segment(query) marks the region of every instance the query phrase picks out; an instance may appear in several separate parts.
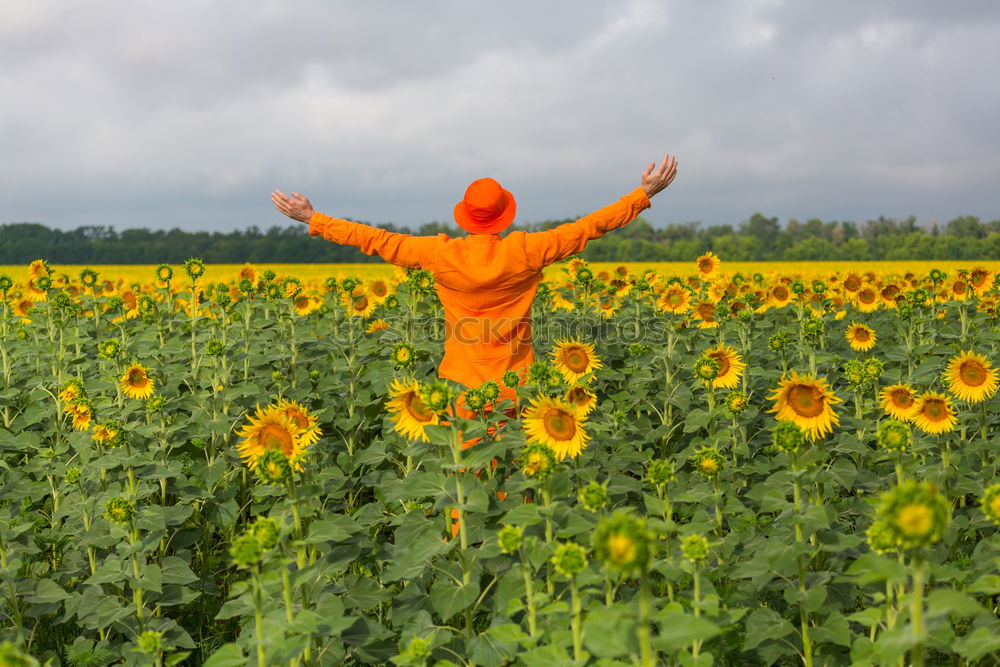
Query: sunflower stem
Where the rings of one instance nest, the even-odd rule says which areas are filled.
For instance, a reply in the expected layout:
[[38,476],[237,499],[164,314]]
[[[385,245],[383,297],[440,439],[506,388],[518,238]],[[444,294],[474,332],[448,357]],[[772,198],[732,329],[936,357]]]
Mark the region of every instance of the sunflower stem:
[[650,639],[650,624],[651,608],[648,577],[647,571],[643,570],[640,579],[639,614],[639,621],[637,629],[638,641],[640,645],[641,657],[641,665],[644,667],[651,667],[655,666]]
[[[701,600],[700,575],[698,565],[693,563],[692,566],[693,590],[693,613],[696,618],[700,617],[701,613]],[[699,657],[702,640],[695,640],[692,645],[692,655],[695,659]]]
[[262,586],[260,568],[260,564],[254,564],[252,573],[253,589],[253,600],[255,615],[255,626],[257,643],[256,650],[258,667],[266,667],[266,656],[264,642],[263,613]]
[[921,554],[917,553],[911,564],[912,585],[911,604],[911,615],[915,644],[911,651],[911,662],[914,667],[922,667],[924,663],[924,652],[925,630],[923,622],[924,562]]
[[581,609],[582,607],[575,575],[570,577],[571,600],[571,626],[573,641],[573,655],[575,663],[580,663],[582,656]]
[[528,559],[522,551],[521,556],[522,572],[525,589],[528,616],[529,634],[532,638],[536,638],[537,630],[536,611],[534,602],[533,581]]

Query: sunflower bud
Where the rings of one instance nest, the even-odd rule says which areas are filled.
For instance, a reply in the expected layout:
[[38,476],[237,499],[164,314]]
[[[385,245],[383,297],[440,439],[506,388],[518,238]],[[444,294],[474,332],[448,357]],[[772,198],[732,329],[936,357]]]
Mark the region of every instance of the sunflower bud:
[[726,407],[730,414],[735,417],[743,413],[748,406],[749,400],[746,394],[742,392],[734,391],[728,394],[725,400]]
[[405,651],[406,655],[414,660],[419,664],[423,664],[431,656],[431,645],[427,638],[420,637],[413,637],[409,642]]
[[592,512],[596,512],[606,505],[608,499],[606,486],[595,481],[584,486],[579,490],[578,497],[579,502],[586,509]]
[[981,503],[982,510],[988,519],[994,523],[1000,525],[1000,483],[996,483],[986,488],[984,492]]
[[878,427],[876,437],[876,441],[881,448],[890,451],[903,451],[909,448],[912,442],[912,435],[909,426],[898,420],[894,419],[886,419],[881,421]]
[[866,538],[870,548],[875,552],[882,555],[891,554],[897,552],[897,547],[894,534],[887,522],[883,520],[879,520],[872,523],[866,534]]
[[710,382],[718,377],[720,369],[719,361],[710,356],[702,356],[696,362],[694,368],[695,377],[704,381]]
[[124,301],[121,296],[117,295],[113,295],[106,299],[106,307],[108,311],[113,311],[123,308]]
[[158,631],[148,630],[141,633],[137,640],[137,646],[140,651],[149,655],[155,655],[159,654],[162,648],[162,633]]
[[806,289],[805,283],[801,280],[794,280],[789,286],[790,291],[797,295],[800,295],[804,293]]
[[109,360],[117,358],[120,352],[121,345],[118,339],[112,338],[101,342],[98,347],[98,356]]
[[256,537],[249,533],[245,533],[235,539],[229,551],[235,565],[240,568],[249,569],[255,566],[262,560],[263,554],[262,546]]
[[508,554],[516,552],[521,546],[523,541],[523,526],[505,525],[498,531],[497,536],[498,544],[503,552]]
[[454,398],[454,394],[453,390],[447,381],[439,380],[429,384],[421,384],[419,391],[419,395],[421,400],[427,408],[433,412],[440,414],[449,408]]
[[768,348],[773,352],[779,353],[784,351],[787,347],[788,341],[788,336],[784,333],[778,333],[771,336],[768,340]]
[[520,459],[521,470],[525,476],[544,480],[551,476],[557,464],[553,451],[546,445],[539,443],[529,443],[521,450]]
[[248,278],[242,278],[237,285],[239,291],[244,294],[249,294],[254,291],[254,283]]
[[190,258],[184,262],[184,270],[192,281],[195,281],[203,275],[205,271],[205,265],[200,259]]
[[805,442],[805,434],[799,426],[793,422],[789,421],[779,421],[773,429],[772,433],[773,443],[775,447],[788,453],[796,452]]
[[520,377],[517,372],[512,370],[508,370],[503,374],[502,378],[502,382],[506,388],[516,388],[520,383]]
[[587,565],[587,558],[585,548],[578,544],[570,542],[560,544],[556,549],[555,553],[550,560],[554,567],[557,573],[561,574],[569,578],[574,576],[583,570]]
[[670,461],[665,459],[658,459],[651,462],[647,470],[647,479],[655,486],[660,487],[676,480],[676,472],[674,464]]
[[268,517],[258,517],[250,527],[249,532],[260,542],[262,549],[269,549],[275,546],[278,542],[280,535],[280,530],[276,521]]
[[[158,281],[163,282],[167,282],[171,280],[173,276],[173,268],[166,264],[160,264],[156,270],[156,276]],[[95,284],[97,279],[97,274],[93,274]],[[81,281],[83,280],[83,276],[81,273]]]
[[81,470],[77,467],[66,469],[65,478],[66,483],[70,484],[74,484],[78,482],[81,476]]
[[547,384],[550,377],[553,373],[553,369],[543,362],[537,361],[531,364],[528,370],[527,378],[528,382],[541,385]]
[[691,459],[692,464],[697,472],[705,477],[710,479],[718,477],[721,473],[725,463],[725,460],[717,448],[713,447],[702,447],[695,451]]
[[950,522],[951,508],[946,498],[939,493],[935,485],[913,481],[907,481],[881,496],[881,504],[877,511],[877,519],[885,522],[895,544],[902,550],[916,549],[934,544],[942,538]]
[[880,359],[872,357],[865,360],[863,368],[865,377],[869,383],[873,383],[877,381],[884,370],[884,362]]
[[601,560],[610,569],[627,575],[634,571],[645,571],[651,558],[653,549],[653,538],[644,521],[628,513],[620,511],[602,521],[594,531],[592,541],[597,559]]
[[258,476],[263,482],[276,485],[281,485],[291,478],[292,472],[291,464],[289,458],[281,451],[274,449],[267,449],[257,460],[256,472]]
[[29,654],[24,652],[15,644],[9,641],[3,641],[0,645],[0,665],[7,667],[38,667],[39,662]]
[[5,295],[13,286],[13,281],[9,275],[4,274],[0,274],[0,292],[3,292]]
[[808,338],[818,338],[822,336],[824,332],[824,325],[823,320],[815,317],[807,317],[802,321],[801,328],[801,333]]
[[106,502],[104,516],[110,520],[117,523],[126,524],[134,517],[135,511],[134,505],[124,498],[116,496]]
[[683,556],[693,564],[699,564],[705,561],[709,554],[709,545],[708,541],[704,536],[696,534],[691,534],[681,538],[681,549]]
[[215,357],[220,356],[225,352],[225,345],[220,339],[211,339],[206,345],[206,355]]
[[496,401],[500,396],[500,388],[496,381],[490,380],[483,384],[479,389],[485,401],[490,402]]
[[473,411],[479,411],[485,406],[486,400],[481,390],[477,389],[470,389],[465,392],[464,397],[464,401],[467,408]]
[[408,368],[415,363],[416,353],[414,346],[409,343],[404,341],[396,344],[393,348],[391,355],[391,359],[394,365],[398,369],[403,369]]

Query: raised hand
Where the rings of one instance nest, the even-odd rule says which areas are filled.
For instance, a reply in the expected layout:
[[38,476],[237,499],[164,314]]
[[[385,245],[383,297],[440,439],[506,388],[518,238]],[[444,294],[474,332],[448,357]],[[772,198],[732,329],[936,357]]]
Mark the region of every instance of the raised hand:
[[313,207],[308,199],[296,192],[294,192],[289,196],[279,190],[274,190],[271,195],[271,199],[278,211],[292,219],[308,224],[314,211]]
[[677,164],[675,157],[665,155],[663,161],[657,170],[655,162],[651,162],[642,175],[641,186],[644,190],[649,198],[666,188],[673,180],[676,176]]

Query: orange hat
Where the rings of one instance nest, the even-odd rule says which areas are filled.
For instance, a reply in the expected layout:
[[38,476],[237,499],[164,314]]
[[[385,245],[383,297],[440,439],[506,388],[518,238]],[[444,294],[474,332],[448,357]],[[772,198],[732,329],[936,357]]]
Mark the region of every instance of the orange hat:
[[472,234],[496,234],[508,227],[515,217],[516,203],[512,194],[501,187],[498,182],[491,178],[483,178],[472,182],[467,189],[463,200],[454,207],[454,218],[458,225]]

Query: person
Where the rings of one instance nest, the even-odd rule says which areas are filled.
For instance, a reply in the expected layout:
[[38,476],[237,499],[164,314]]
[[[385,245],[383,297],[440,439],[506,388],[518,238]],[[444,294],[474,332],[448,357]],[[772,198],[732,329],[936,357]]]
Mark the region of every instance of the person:
[[640,185],[621,199],[579,219],[542,232],[513,232],[503,237],[499,236],[514,220],[516,205],[513,195],[492,178],[480,178],[469,185],[462,200],[454,206],[454,221],[469,234],[455,239],[447,235],[421,236],[391,232],[360,223],[327,216],[315,210],[309,199],[294,191],[289,195],[275,189],[270,197],[278,211],[290,218],[310,225],[308,235],[351,246],[398,266],[425,269],[432,274],[445,317],[444,355],[437,374],[472,389],[489,380],[499,380],[507,370],[522,371],[534,361],[530,316],[532,302],[546,266],[582,251],[587,243],[634,220],[639,213],[650,206],[650,199],[670,185],[677,173],[677,159],[667,154],[658,168],[652,161],[642,174]]

